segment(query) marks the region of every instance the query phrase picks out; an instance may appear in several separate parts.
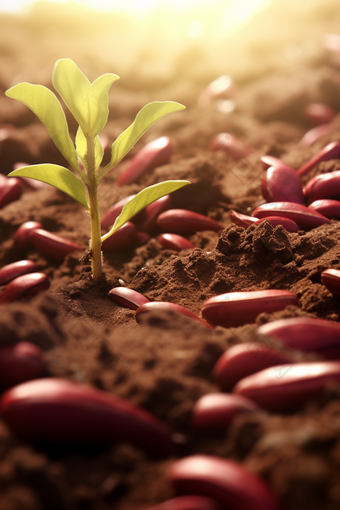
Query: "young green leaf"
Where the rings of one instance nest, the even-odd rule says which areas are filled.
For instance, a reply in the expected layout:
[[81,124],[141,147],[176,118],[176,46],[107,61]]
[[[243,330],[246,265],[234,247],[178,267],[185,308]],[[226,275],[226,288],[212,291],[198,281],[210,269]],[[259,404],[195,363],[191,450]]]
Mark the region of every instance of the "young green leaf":
[[42,164],[38,165],[34,165],[20,168],[11,172],[8,176],[11,177],[26,177],[47,183],[59,189],[69,195],[81,204],[84,208],[88,209],[87,200],[84,187],[80,179],[74,175],[71,171],[64,167],[52,164]]
[[71,59],[61,59],[56,62],[53,74],[52,81],[53,85],[80,126],[85,136],[93,138],[102,130],[106,123],[108,118],[108,92],[113,82],[120,78],[117,75],[110,73],[105,74],[96,79],[92,84]]
[[166,181],[147,187],[140,192],[123,207],[121,214],[117,217],[113,226],[109,232],[102,236],[102,242],[109,237],[134,216],[148,205],[162,197],[175,191],[191,183],[185,180],[175,180],[171,181]]
[[21,83],[11,88],[5,92],[6,96],[21,102],[31,109],[34,113],[46,127],[54,143],[65,158],[76,171],[80,172],[77,155],[72,141],[69,134],[66,118],[62,107],[57,98],[51,90],[41,85],[35,85],[27,83]]
[[100,173],[100,179],[110,170],[123,159],[123,158],[147,130],[158,120],[169,113],[185,109],[185,106],[179,103],[170,101],[161,102],[157,101],[148,104],[141,109],[137,115],[133,123],[122,133],[118,137],[115,141],[112,146],[111,160]]
[[[79,125],[76,136],[76,149],[77,153],[83,164],[85,169],[88,170],[88,164],[86,156],[87,156],[87,142],[85,137]],[[103,158],[104,152],[102,145],[98,136],[96,136],[94,140],[95,165],[95,172],[98,169]]]

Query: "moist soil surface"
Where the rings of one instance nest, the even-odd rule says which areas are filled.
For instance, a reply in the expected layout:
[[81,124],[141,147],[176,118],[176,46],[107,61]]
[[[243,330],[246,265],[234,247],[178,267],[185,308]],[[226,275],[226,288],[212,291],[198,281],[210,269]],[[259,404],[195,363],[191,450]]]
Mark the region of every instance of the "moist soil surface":
[[[235,460],[265,480],[280,500],[282,509],[334,510],[340,507],[340,386],[330,385],[319,399],[309,401],[295,414],[273,414],[263,411],[240,414],[224,432],[200,433],[191,426],[192,407],[201,396],[220,390],[212,376],[213,365],[227,348],[241,342],[264,342],[257,334],[257,326],[280,318],[311,317],[339,322],[339,301],[322,284],[320,275],[324,269],[340,267],[340,224],[338,220],[311,230],[288,233],[282,226],[272,227],[268,221],[245,229],[232,223],[229,210],[249,215],[263,200],[260,184],[264,173],[260,159],[265,153],[280,158],[296,170],[328,143],[340,140],[340,114],[331,122],[329,134],[307,147],[298,143],[311,126],[302,113],[309,102],[324,102],[339,112],[340,106],[340,67],[320,45],[299,65],[264,69],[256,75],[244,73],[234,97],[235,109],[226,113],[217,100],[204,108],[197,106],[197,97],[205,86],[191,76],[180,86],[173,75],[156,91],[145,86],[142,93],[119,83],[110,101],[116,108],[104,132],[110,143],[129,125],[141,105],[158,98],[179,100],[189,106],[185,112],[170,115],[153,127],[117,168],[107,174],[99,194],[102,215],[115,202],[148,186],[167,179],[188,179],[192,184],[173,194],[173,207],[191,210],[209,216],[226,227],[220,233],[205,231],[186,236],[197,248],[180,252],[164,249],[158,241],[159,231],[155,230],[147,244],[129,250],[104,253],[104,277],[98,284],[91,281],[91,267],[83,256],[88,247],[89,219],[82,207],[51,186],[35,189],[24,182],[22,197],[0,209],[0,266],[22,259],[33,260],[51,279],[50,291],[32,300],[3,305],[0,312],[0,345],[9,345],[25,339],[43,349],[47,377],[59,377],[93,386],[142,407],[168,425],[178,446],[178,456],[159,459],[126,442],[95,448],[24,442],[0,420],[0,509],[5,510],[144,510],[176,495],[166,475],[176,458],[194,454],[206,454]],[[255,322],[236,328],[217,327],[210,330],[200,323],[171,312],[150,312],[137,324],[134,311],[119,305],[107,297],[110,289],[123,285],[140,292],[151,301],[167,301],[184,306],[201,317],[201,305],[210,297],[227,292],[279,289],[295,292],[300,304],[272,314],[260,313]],[[43,127],[26,108],[1,97],[0,126],[0,172],[7,175],[16,162],[65,164]],[[61,262],[44,256],[32,247],[18,250],[12,236],[23,221],[40,221],[45,229],[85,246],[83,252],[74,252]],[[130,159],[147,142],[165,134],[171,138],[174,148],[170,162],[149,172],[132,185],[115,187],[116,180]],[[208,145],[213,136],[221,132],[229,132],[254,150],[246,159],[234,160],[227,153],[212,153]],[[293,362],[319,360],[321,356],[288,350],[272,338],[268,343],[286,354]],[[318,164],[305,178],[305,182],[316,174],[340,170],[339,159]],[[1,95],[11,85],[9,68],[0,83]],[[48,86],[51,67],[46,66],[38,81]],[[19,39],[23,24],[11,26]],[[69,118],[73,135],[76,127]]]

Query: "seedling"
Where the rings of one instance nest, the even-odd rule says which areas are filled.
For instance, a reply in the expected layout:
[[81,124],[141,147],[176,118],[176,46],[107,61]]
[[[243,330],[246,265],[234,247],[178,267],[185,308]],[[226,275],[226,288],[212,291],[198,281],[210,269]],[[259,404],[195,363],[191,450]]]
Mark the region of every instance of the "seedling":
[[65,167],[53,164],[42,164],[23,167],[10,173],[9,176],[26,177],[47,183],[66,193],[79,202],[89,212],[91,227],[90,249],[91,251],[93,280],[98,281],[102,275],[102,266],[101,243],[115,232],[130,219],[152,202],[190,183],[189,181],[165,181],[144,189],[126,204],[109,232],[101,237],[100,218],[97,195],[97,188],[103,177],[118,164],[146,131],[158,120],[167,114],[184,109],[183,105],[170,101],[149,103],[140,110],[134,121],[113,143],[110,162],[103,168],[99,170],[103,157],[104,151],[98,135],[107,123],[109,111],[108,106],[108,93],[112,83],[120,78],[116,75],[109,73],[101,76],[91,83],[71,59],[61,59],[56,62],[52,78],[53,85],[79,125],[74,144],[70,136],[64,111],[55,94],[49,89],[41,85],[21,83],[6,91],[7,96],[20,101],[31,109],[46,127],[54,143],[77,175]]

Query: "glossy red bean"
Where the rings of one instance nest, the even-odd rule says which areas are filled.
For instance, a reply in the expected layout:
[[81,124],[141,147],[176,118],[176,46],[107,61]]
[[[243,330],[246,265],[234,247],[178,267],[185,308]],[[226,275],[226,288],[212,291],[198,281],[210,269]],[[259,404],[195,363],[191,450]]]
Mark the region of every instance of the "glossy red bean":
[[137,232],[136,234],[135,241],[135,245],[138,247],[147,244],[150,239],[150,235],[146,232]]
[[137,309],[135,317],[137,322],[140,322],[140,319],[143,314],[153,311],[161,310],[169,310],[186,316],[199,322],[205,326],[210,329],[210,326],[198,316],[186,308],[180,305],[175,304],[170,302],[150,302],[144,304]]
[[137,310],[141,306],[150,301],[146,297],[134,290],[124,287],[117,287],[109,290],[108,296],[114,301],[124,307],[129,308],[133,310]]
[[9,388],[29,380],[34,379],[42,375],[46,367],[41,349],[32,343],[24,342],[20,342],[14,345],[0,347],[0,390],[2,391]]
[[334,109],[327,105],[322,103],[310,103],[305,107],[304,114],[308,121],[317,126],[321,124],[328,123],[333,119],[336,113]]
[[102,252],[113,251],[118,251],[131,248],[136,245],[136,241],[137,229],[135,225],[131,222],[127,222],[118,230],[108,238],[102,243]]
[[198,105],[202,107],[206,107],[215,99],[219,97],[228,98],[228,99],[234,96],[235,92],[235,87],[232,80],[230,76],[226,75],[222,75],[209,84],[198,97]]
[[3,304],[19,300],[33,297],[41,292],[48,290],[50,286],[50,281],[49,277],[45,274],[41,273],[30,273],[18,277],[13,280],[6,286],[4,290],[0,296],[0,304]]
[[149,451],[159,455],[166,455],[174,452],[174,446],[167,428],[157,419],[145,411],[124,400],[102,391],[90,387],[66,380],[54,378],[46,378],[28,382],[18,385],[4,393],[0,401],[0,409],[2,417],[15,433],[29,441],[45,441],[57,443],[89,444],[96,445],[107,444],[117,441],[129,441]]
[[172,154],[172,144],[170,138],[166,136],[163,136],[145,145],[132,159],[119,177],[116,184],[119,186],[130,184],[136,182],[141,176],[157,167],[165,164],[169,162]]
[[258,405],[267,410],[274,412],[279,412],[292,411],[298,409],[310,400],[316,399],[322,395],[324,388],[332,382],[340,383],[340,362],[334,361],[324,361],[320,362],[314,362],[298,363],[291,365],[281,365],[263,370],[247,377],[238,382],[234,389],[235,393],[246,397],[258,403]]
[[315,201],[311,203],[308,207],[318,212],[326,217],[330,219],[335,219],[340,220],[340,201],[329,199],[321,199]]
[[241,213],[239,213],[233,210],[230,210],[230,217],[233,222],[234,223],[238,226],[240,226],[246,229],[251,225],[255,224],[258,220],[258,218],[253,218],[255,217],[245,215]]
[[228,133],[221,133],[212,138],[210,145],[210,149],[215,155],[219,159],[227,159],[236,160],[244,158],[250,155],[254,151],[245,144]]
[[255,322],[256,316],[263,312],[270,313],[275,311],[282,310],[289,305],[298,306],[298,299],[296,295],[290,291],[280,290],[258,290],[260,291],[238,292],[234,292],[223,294],[209,299],[202,305],[202,316],[208,323],[215,326],[232,327],[237,327],[246,324]]
[[7,185],[2,187],[0,190],[0,208],[1,208],[10,203],[20,198],[22,191],[22,184],[19,178],[12,177],[8,179]]
[[124,198],[112,206],[110,207],[101,220],[101,226],[104,230],[109,231],[113,225],[116,219],[120,214],[125,204],[129,202],[133,198],[137,195],[136,194],[132,194],[127,197]]
[[337,142],[332,142],[325,147],[302,166],[296,173],[301,177],[309,172],[313,168],[322,161],[327,161],[333,159],[338,159],[340,156],[340,144]]
[[273,227],[275,227],[279,225],[283,226],[287,231],[292,233],[297,232],[300,230],[300,229],[296,222],[287,218],[282,217],[278,216],[269,216],[262,219],[257,219],[254,223],[255,225],[259,224],[264,221],[267,220],[270,222]]
[[248,399],[238,395],[222,393],[214,393],[205,395],[198,400],[193,408],[192,419],[192,426],[197,429],[206,430],[213,430],[224,429],[228,427],[236,416],[242,412],[251,412],[260,410],[259,406],[255,403]]
[[160,214],[168,210],[172,207],[172,199],[170,195],[167,195],[163,197],[148,205],[145,209],[145,220],[141,226],[141,230],[146,231],[144,232],[152,233],[155,229],[157,225],[157,219]]
[[267,337],[273,337],[279,340],[287,348],[300,350],[306,352],[315,352],[329,359],[340,359],[340,324],[335,322],[319,319],[303,317],[296,317],[285,319],[277,320],[260,326],[257,331],[258,334]]
[[268,168],[262,180],[262,193],[264,198],[269,202],[291,202],[303,204],[303,192],[301,180],[294,169],[284,166],[273,166]]
[[261,219],[270,216],[274,216],[285,217],[297,223],[301,229],[308,230],[319,226],[326,223],[330,223],[330,220],[319,213],[311,209],[300,204],[288,202],[273,202],[260,205],[252,213],[253,216]]
[[299,145],[304,146],[310,146],[314,143],[321,138],[330,134],[331,130],[331,126],[328,122],[327,124],[322,124],[313,128],[306,132],[304,136],[302,138],[299,143]]
[[18,248],[22,248],[27,247],[30,243],[31,241],[30,236],[30,232],[37,229],[42,229],[43,225],[39,222],[33,221],[30,221],[23,223],[17,230],[14,235],[14,238],[15,244]]
[[181,496],[164,502],[160,504],[148,509],[149,510],[222,510],[219,504],[215,501],[209,498],[204,497],[200,496],[189,496]]
[[3,266],[0,270],[0,286],[4,285],[8,283],[12,280],[20,276],[33,272],[37,272],[37,266],[35,262],[28,260],[22,260]]
[[183,237],[179,235],[175,234],[163,234],[158,237],[158,241],[163,247],[164,248],[179,251],[187,249],[194,249],[195,247],[190,241]]
[[84,250],[84,248],[70,240],[49,232],[42,229],[32,229],[29,234],[30,239],[38,251],[44,255],[58,260],[62,260],[69,254],[75,251],[80,250]]
[[322,282],[331,293],[336,297],[340,297],[340,270],[332,269],[327,269],[321,273],[321,280]]
[[265,345],[258,343],[250,343],[246,342],[232,346],[219,358],[214,368],[214,376],[220,387],[224,390],[231,390],[237,382],[245,377],[269,367],[290,363],[289,359],[278,351]]
[[164,232],[182,234],[187,234],[206,230],[219,231],[224,229],[223,225],[208,217],[192,211],[181,209],[171,209],[159,215],[157,219],[157,226]]
[[265,155],[261,157],[262,167],[266,170],[271,167],[278,167],[276,166],[288,168],[294,170],[293,168],[285,163],[279,159],[269,155]]
[[259,477],[247,470],[240,464],[231,460],[212,456],[202,455],[193,455],[176,461],[172,466],[169,476],[172,483],[179,494],[193,493],[213,498],[221,504],[223,509],[234,510],[278,510],[278,503],[275,497],[271,491]]
[[2,192],[2,191],[7,185],[8,181],[8,177],[0,173],[0,197]]
[[304,189],[304,193],[306,201],[309,204],[317,200],[324,199],[340,199],[340,171],[332,172],[318,175],[311,179],[306,185]]

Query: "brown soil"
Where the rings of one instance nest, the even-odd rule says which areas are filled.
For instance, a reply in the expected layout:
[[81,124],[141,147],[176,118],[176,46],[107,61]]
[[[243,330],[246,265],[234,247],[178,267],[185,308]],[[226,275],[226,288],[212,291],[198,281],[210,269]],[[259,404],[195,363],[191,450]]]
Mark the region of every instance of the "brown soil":
[[[337,220],[313,230],[292,234],[267,222],[244,229],[231,224],[229,209],[248,214],[263,201],[260,185],[263,174],[260,157],[268,153],[297,168],[329,142],[340,140],[340,116],[335,116],[330,134],[307,149],[297,142],[311,126],[302,117],[306,103],[318,100],[340,111],[340,69],[316,41],[314,55],[301,58],[300,62],[271,65],[272,53],[257,70],[241,71],[234,65],[239,88],[233,113],[221,113],[214,104],[203,109],[195,105],[198,94],[211,77],[201,78],[190,66],[176,82],[176,72],[153,87],[140,75],[141,90],[134,89],[131,75],[112,91],[112,104],[115,108],[105,132],[111,142],[132,121],[140,106],[157,98],[178,100],[188,105],[188,110],[160,121],[136,146],[129,157],[156,136],[169,135],[175,147],[171,163],[154,169],[135,184],[117,189],[114,183],[125,162],[107,175],[99,196],[102,213],[117,200],[165,179],[188,179],[193,183],[173,195],[174,207],[186,208],[209,216],[225,225],[223,233],[201,232],[186,237],[198,248],[180,253],[163,249],[157,240],[157,231],[145,246],[104,256],[105,279],[98,285],[91,281],[90,268],[79,261],[81,253],[71,254],[61,263],[38,254],[33,248],[19,250],[14,246],[13,233],[26,220],[40,221],[45,229],[87,246],[90,223],[83,209],[64,194],[51,188],[34,190],[27,185],[21,198],[0,210],[0,266],[25,258],[36,261],[40,269],[51,277],[51,291],[30,301],[0,307],[0,345],[27,340],[43,348],[49,375],[88,384],[124,398],[150,412],[171,427],[181,455],[204,453],[237,460],[267,481],[286,510],[336,510],[340,504],[340,387],[330,387],[319,401],[311,401],[295,415],[276,415],[258,412],[237,417],[226,432],[210,435],[196,432],[190,425],[192,407],[200,396],[219,390],[211,375],[215,362],[227,347],[237,343],[258,340],[255,326],[281,317],[310,316],[339,322],[339,303],[322,284],[320,276],[323,269],[340,267],[340,224]],[[100,450],[27,444],[18,438],[0,421],[0,509],[5,510],[115,510],[146,509],[175,495],[166,477],[174,458],[156,459],[129,444],[115,444]],[[201,324],[170,312],[152,313],[138,326],[132,310],[120,307],[107,297],[108,291],[123,282],[153,301],[170,301],[184,306],[200,316],[201,304],[211,296],[231,291],[283,289],[297,293],[300,305],[274,314],[260,314],[254,324],[228,329],[217,327],[209,333]],[[2,97],[18,70],[9,56],[17,54],[28,33],[32,36],[35,26],[31,18],[14,22],[10,17],[12,49],[3,42],[1,57],[5,70],[0,81],[0,171],[7,175],[16,161],[64,163],[44,129],[26,109]],[[253,148],[255,152],[241,163],[212,155],[208,148],[211,138],[219,132],[230,132]],[[54,53],[45,65],[42,53],[34,61],[42,67],[39,77],[23,78],[49,85]],[[320,164],[309,176],[340,169],[338,160]],[[320,359],[317,355],[289,351],[292,361]],[[95,74],[111,71],[96,63]],[[200,52],[188,52],[197,63]],[[1,131],[9,123],[17,129]],[[32,52],[38,42],[31,40]],[[273,339],[272,345],[282,349]]]

